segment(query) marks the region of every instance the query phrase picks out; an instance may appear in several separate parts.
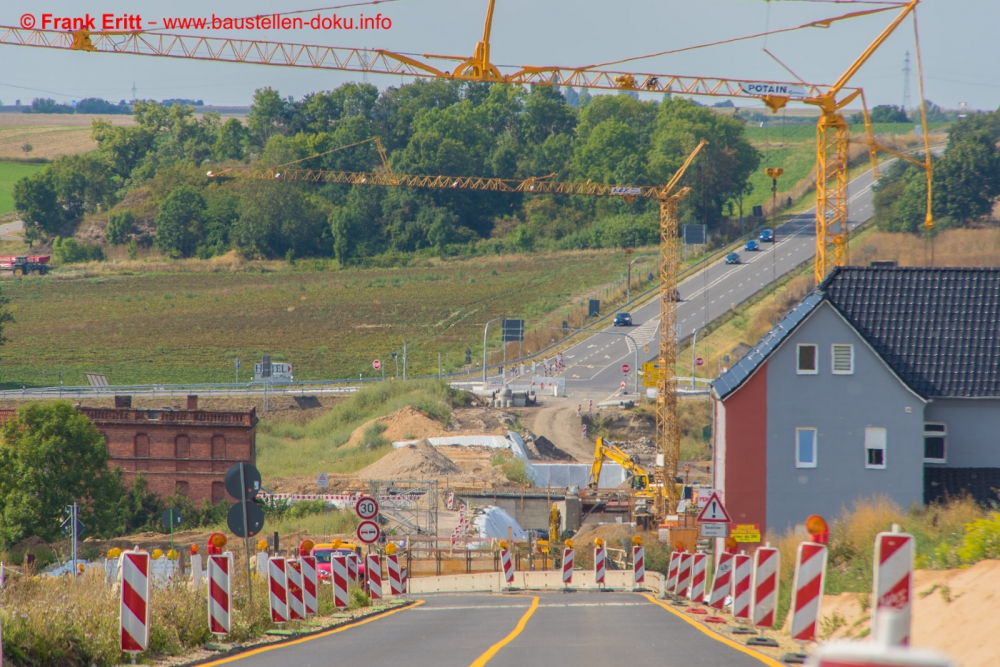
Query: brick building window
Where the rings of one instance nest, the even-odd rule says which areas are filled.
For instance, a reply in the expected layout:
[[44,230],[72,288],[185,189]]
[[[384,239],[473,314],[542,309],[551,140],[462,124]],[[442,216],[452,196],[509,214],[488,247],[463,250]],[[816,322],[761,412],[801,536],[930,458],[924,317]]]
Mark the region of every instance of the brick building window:
[[212,436],[212,459],[226,459],[226,441],[224,436],[220,435]]
[[190,487],[189,482],[185,481],[177,481],[175,484],[175,492],[177,495],[188,496],[190,495]]
[[150,454],[149,437],[147,434],[138,434],[134,436],[134,457],[139,458],[148,458]]
[[226,492],[224,482],[218,481],[213,481],[211,489],[211,504],[214,505],[226,500]]
[[190,438],[186,435],[178,435],[175,439],[175,458],[190,458]]

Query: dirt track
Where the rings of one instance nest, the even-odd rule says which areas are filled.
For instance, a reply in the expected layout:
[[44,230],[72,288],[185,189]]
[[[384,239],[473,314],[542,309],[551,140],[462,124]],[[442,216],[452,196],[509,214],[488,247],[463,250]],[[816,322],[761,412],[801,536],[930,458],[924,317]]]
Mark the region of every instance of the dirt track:
[[547,399],[546,404],[535,411],[527,412],[531,417],[526,425],[530,431],[536,435],[543,435],[559,448],[572,456],[579,462],[590,463],[593,459],[593,446],[582,437],[582,421],[577,415],[578,403],[567,400]]

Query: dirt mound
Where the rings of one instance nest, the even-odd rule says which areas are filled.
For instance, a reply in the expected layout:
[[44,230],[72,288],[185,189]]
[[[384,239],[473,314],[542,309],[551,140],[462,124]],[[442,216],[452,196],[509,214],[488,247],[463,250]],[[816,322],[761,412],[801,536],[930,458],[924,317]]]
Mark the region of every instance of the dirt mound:
[[572,537],[578,547],[582,548],[587,545],[592,546],[597,538],[602,538],[609,547],[621,548],[622,539],[629,539],[640,532],[631,524],[586,524]]
[[391,452],[379,460],[358,472],[357,477],[365,480],[410,478],[411,479],[434,479],[451,475],[461,474],[461,469],[450,459],[438,451],[425,439]]
[[549,439],[541,435],[534,438],[534,443],[535,447],[540,455],[545,458],[557,460],[571,461],[575,460],[569,454],[555,446]]
[[348,447],[363,443],[365,430],[375,423],[383,424],[386,428],[380,435],[392,442],[441,436],[448,434],[443,424],[435,418],[411,406],[405,406],[387,415],[367,422],[355,429],[347,443]]

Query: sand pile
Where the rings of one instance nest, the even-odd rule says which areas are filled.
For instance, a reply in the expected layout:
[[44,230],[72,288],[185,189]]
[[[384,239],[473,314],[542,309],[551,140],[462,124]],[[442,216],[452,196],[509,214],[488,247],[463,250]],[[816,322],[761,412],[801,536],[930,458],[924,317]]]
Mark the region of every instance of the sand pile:
[[355,430],[346,444],[350,446],[358,445],[363,441],[364,431],[372,424],[377,422],[385,425],[385,429],[381,435],[393,442],[405,440],[443,436],[448,434],[443,424],[433,417],[411,406],[405,406],[385,416],[367,422]]
[[594,541],[598,538],[602,538],[609,547],[622,548],[622,540],[630,538],[640,533],[634,526],[627,524],[609,523],[605,524],[585,524],[573,537],[574,542],[582,548],[594,546]]
[[433,479],[461,474],[461,469],[447,457],[439,452],[425,439],[391,452],[379,460],[356,473],[357,478],[368,480],[379,479]]

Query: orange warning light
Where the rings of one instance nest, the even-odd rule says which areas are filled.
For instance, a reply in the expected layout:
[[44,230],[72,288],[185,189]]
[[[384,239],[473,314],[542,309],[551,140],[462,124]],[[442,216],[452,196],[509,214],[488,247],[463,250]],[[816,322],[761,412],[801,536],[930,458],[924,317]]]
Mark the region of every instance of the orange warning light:
[[806,521],[806,530],[812,535],[818,535],[829,530],[826,521],[820,515],[814,514],[808,517]]

